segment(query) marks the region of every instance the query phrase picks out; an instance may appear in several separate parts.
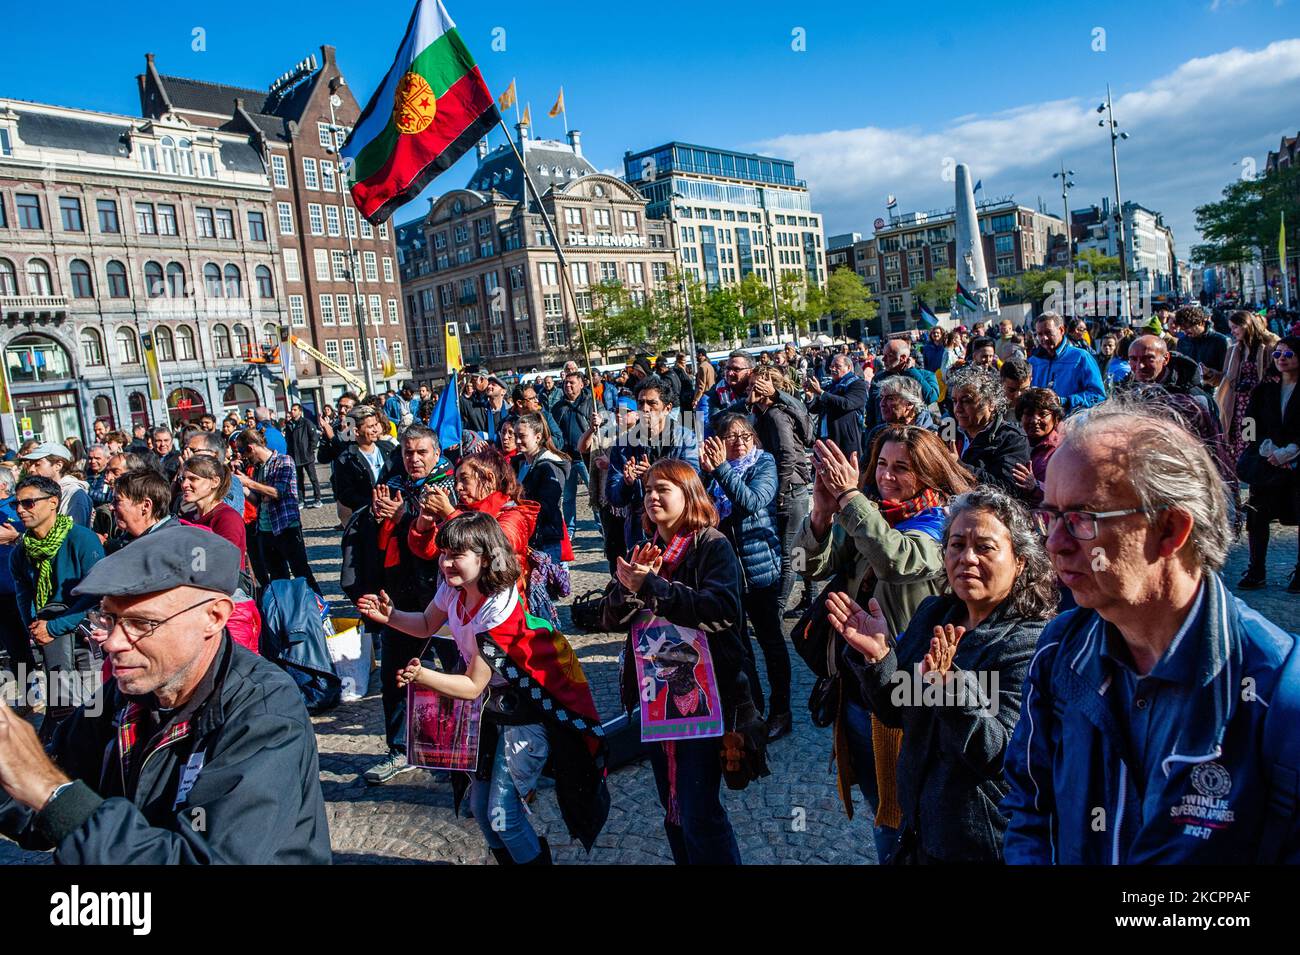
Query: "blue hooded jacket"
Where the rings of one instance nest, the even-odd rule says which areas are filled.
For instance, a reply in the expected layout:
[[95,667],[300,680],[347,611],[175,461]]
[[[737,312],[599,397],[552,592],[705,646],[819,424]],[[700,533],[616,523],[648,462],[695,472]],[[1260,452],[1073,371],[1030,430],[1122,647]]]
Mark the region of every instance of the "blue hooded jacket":
[[1067,414],[1100,403],[1105,397],[1105,387],[1096,361],[1083,349],[1062,340],[1054,355],[1040,347],[1030,355],[1028,361],[1032,370],[1032,386],[1050,389],[1057,394]]

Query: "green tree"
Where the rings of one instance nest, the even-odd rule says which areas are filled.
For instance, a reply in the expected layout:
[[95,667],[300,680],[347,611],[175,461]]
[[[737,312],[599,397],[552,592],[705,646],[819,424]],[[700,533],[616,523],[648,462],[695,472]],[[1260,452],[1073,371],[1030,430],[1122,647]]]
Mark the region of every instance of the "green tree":
[[593,307],[584,320],[584,332],[588,347],[600,353],[603,363],[609,363],[609,353],[633,343],[638,331],[637,317],[630,309],[631,300],[627,290],[619,281],[605,281],[589,287]]
[[913,298],[924,302],[933,310],[948,310],[956,293],[956,275],[953,269],[944,268],[936,271],[933,279],[926,280],[917,284],[913,290]]
[[741,320],[735,328],[735,333],[728,340],[728,344],[732,341],[746,336],[750,327],[760,327],[764,324],[775,325],[776,319],[773,310],[772,287],[755,273],[752,272],[744,276],[737,289],[741,315]]
[[1195,208],[1197,227],[1205,241],[1192,247],[1192,260],[1206,264],[1247,262],[1261,251],[1266,261],[1275,261],[1280,217],[1284,214],[1294,223],[1300,222],[1300,166],[1289,166],[1264,177],[1239,180],[1224,188],[1221,200]]
[[[822,311],[831,315],[833,333],[838,337],[847,337],[851,322],[861,322],[865,325],[876,317],[878,309],[871,290],[857,272],[848,268],[838,268],[831,272],[827,281],[827,288],[824,294],[815,284],[808,289],[810,300],[806,301],[806,311],[810,320],[819,317]],[[820,314],[813,315],[814,310]]]
[[[1080,251],[1075,257],[1075,282],[1089,277],[1094,281],[1121,279],[1123,274],[1119,257],[1107,255],[1098,249],[1091,248]],[[1059,272],[1064,275],[1064,270],[1057,269],[1046,271]],[[1081,275],[1081,271],[1086,271],[1087,275]]]

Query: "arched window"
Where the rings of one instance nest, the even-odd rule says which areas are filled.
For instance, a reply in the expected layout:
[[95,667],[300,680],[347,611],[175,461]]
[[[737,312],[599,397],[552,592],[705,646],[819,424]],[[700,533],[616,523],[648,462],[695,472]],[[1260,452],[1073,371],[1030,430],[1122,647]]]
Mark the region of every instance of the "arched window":
[[167,173],[175,175],[177,172],[177,161],[174,138],[165,135],[160,141],[163,164],[163,170]]
[[144,266],[144,272],[146,293],[149,298],[161,297],[165,290],[162,265],[153,261],[147,261]]
[[263,332],[264,336],[263,341],[268,345],[273,347],[278,346],[279,340],[279,327],[274,323],[267,322],[264,326]]
[[77,298],[94,298],[94,289],[90,266],[84,260],[74,259],[70,264],[71,285],[73,296]]
[[222,296],[222,289],[221,272],[219,266],[213,263],[209,263],[204,266],[204,278],[206,295],[210,298],[218,298]]
[[101,366],[105,363],[102,339],[98,331],[92,328],[82,328],[80,335],[82,354],[82,363],[86,366]]
[[166,273],[167,277],[167,293],[170,298],[181,298],[185,296],[185,272],[183,266],[176,262],[172,262],[167,265]]
[[225,286],[226,296],[230,298],[242,298],[242,276],[238,267],[233,264],[227,264],[225,267]]
[[0,296],[18,296],[18,287],[15,266],[11,260],[0,258]]
[[272,277],[270,269],[265,266],[258,265],[255,271],[256,281],[259,297],[265,299],[269,299],[274,297],[274,291]]
[[160,362],[170,362],[175,360],[173,337],[170,329],[164,326],[158,326],[154,331],[153,337],[156,356]]
[[37,258],[32,258],[27,264],[28,291],[31,296],[52,296],[52,288],[50,268],[44,260]]
[[103,421],[110,431],[115,428],[115,418],[113,410],[113,404],[111,398],[105,395],[98,395],[93,400],[93,410],[96,421]]
[[177,359],[181,361],[194,360],[196,356],[194,332],[188,325],[181,325],[176,330],[176,347]]
[[130,294],[129,285],[126,268],[120,261],[112,260],[107,263],[106,268],[109,295],[113,298],[128,298]]
[[138,364],[140,359],[138,338],[133,328],[124,327],[117,330],[116,337],[117,347],[120,364]]
[[179,170],[182,175],[190,176],[194,176],[194,160],[191,141],[187,139],[179,139]]
[[245,357],[251,354],[251,337],[250,333],[246,327],[237,323],[233,328],[238,357]]
[[231,339],[229,329],[223,324],[215,324],[212,329],[212,340],[214,357],[221,359],[228,359],[232,357],[231,348]]

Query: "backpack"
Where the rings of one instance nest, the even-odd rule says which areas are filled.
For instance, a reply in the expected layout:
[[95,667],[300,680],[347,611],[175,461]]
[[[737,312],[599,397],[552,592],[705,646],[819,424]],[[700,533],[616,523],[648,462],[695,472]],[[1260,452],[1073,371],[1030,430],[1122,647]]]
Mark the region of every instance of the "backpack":
[[333,631],[328,605],[309,586],[303,577],[290,580],[272,580],[262,596],[261,654],[287,672],[297,685],[309,714],[315,714],[333,708],[341,701],[342,682],[333,667],[327,642]]

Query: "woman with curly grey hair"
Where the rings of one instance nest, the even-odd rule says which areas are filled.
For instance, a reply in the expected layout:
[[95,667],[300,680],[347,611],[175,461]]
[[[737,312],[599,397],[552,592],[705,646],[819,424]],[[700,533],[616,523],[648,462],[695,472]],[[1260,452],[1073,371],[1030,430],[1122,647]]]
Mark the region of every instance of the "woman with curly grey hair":
[[949,593],[926,598],[896,641],[875,598],[865,610],[844,593],[827,598],[831,624],[849,643],[848,667],[871,711],[884,724],[904,731],[895,775],[903,822],[894,863],[1000,862],[1007,821],[997,808],[1006,790],[1002,761],[1019,716],[1022,687],[1041,631],[1055,612],[1058,591],[1045,549],[1027,511],[1003,491],[981,486],[951,500],[941,542]]
[[967,365],[953,371],[948,379],[947,386],[957,429],[956,443],[959,459],[974,475],[978,483],[993,486],[1014,495],[1018,493],[1018,484],[1015,477],[1016,466],[1030,463],[1030,450],[1027,438],[1021,427],[1005,410],[1005,395],[996,372],[986,367]]

